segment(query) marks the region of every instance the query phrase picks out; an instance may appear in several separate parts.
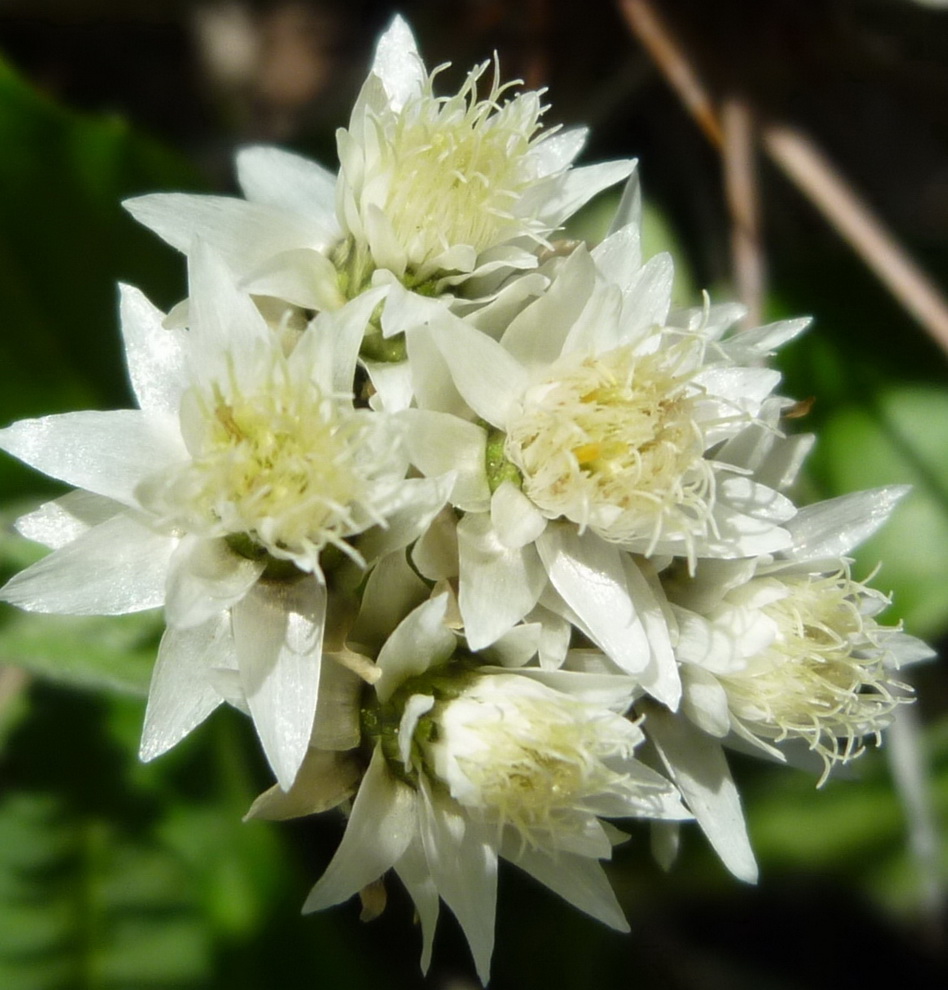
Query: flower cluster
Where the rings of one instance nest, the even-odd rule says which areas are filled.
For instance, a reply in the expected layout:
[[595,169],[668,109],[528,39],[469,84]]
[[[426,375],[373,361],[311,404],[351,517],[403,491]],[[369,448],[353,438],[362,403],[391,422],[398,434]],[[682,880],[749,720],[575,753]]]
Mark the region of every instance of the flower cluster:
[[[765,365],[770,352],[805,329],[805,319],[736,332],[737,306],[672,309],[670,258],[642,258],[633,161],[573,168],[585,134],[543,127],[541,93],[511,94],[488,64],[475,67],[454,96],[438,96],[405,22],[398,18],[383,36],[348,127],[338,132],[339,174],[272,147],[247,148],[237,158],[244,199],[156,194],[126,204],[138,219],[188,256],[190,297],[166,316],[130,286],[121,288],[121,319],[136,410],[75,413],[19,422],[0,432],[2,449],[77,489],[18,520],[19,531],[53,550],[5,586],[2,598],[30,611],[113,615],[163,606],[166,620],[148,701],[140,755],[150,760],[178,742],[224,701],[248,712],[277,781],[248,814],[279,819],[343,807],[349,821],[337,853],[305,905],[315,911],[362,892],[367,916],[383,907],[378,880],[393,869],[416,902],[427,964],[441,899],[460,920],[483,980],[491,958],[498,859],[508,859],[579,908],[619,930],[628,927],[601,865],[623,835],[608,819],[651,819],[665,838],[693,817],[734,874],[753,881],[757,871],[723,749],[732,744],[784,762],[816,755],[824,777],[876,739],[909,695],[896,670],[928,653],[921,643],[875,619],[888,600],[851,576],[849,552],[882,523],[903,490],[889,487],[798,509],[787,493],[812,440],[781,431],[790,401],[774,394],[780,376]],[[597,192],[627,182],[610,234],[594,247],[554,240],[564,221]]]

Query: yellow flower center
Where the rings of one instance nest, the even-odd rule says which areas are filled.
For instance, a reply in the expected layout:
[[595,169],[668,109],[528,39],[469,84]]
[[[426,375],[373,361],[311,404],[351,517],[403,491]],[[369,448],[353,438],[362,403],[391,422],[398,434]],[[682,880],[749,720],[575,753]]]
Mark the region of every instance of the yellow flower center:
[[696,390],[689,386],[690,374],[679,370],[686,353],[678,346],[638,357],[629,346],[596,356],[567,356],[555,367],[546,380],[528,390],[519,413],[508,425],[506,456],[523,473],[525,494],[550,518],[564,516],[614,542],[647,541],[650,551],[662,537],[690,540],[706,531],[714,501],[714,477],[710,463],[703,458],[704,438],[695,418]]
[[497,827],[512,826],[526,843],[533,845],[555,843],[558,836],[582,828],[584,801],[605,793],[623,794],[627,786],[626,778],[610,769],[604,761],[611,757],[629,755],[640,737],[634,725],[615,713],[588,705],[517,676],[493,675],[479,679],[458,698],[446,704],[438,717],[436,742],[426,744],[428,761],[459,803]]
[[477,83],[487,67],[485,63],[471,72],[458,94],[448,97],[433,96],[431,75],[422,94],[408,101],[395,116],[376,116],[379,161],[369,169],[363,188],[373,194],[376,181],[387,187],[380,205],[407,255],[409,267],[417,271],[454,245],[469,245],[478,253],[495,244],[539,228],[536,223],[515,218],[511,209],[537,175],[529,154],[543,108],[536,93],[524,93],[502,104],[498,101],[506,88],[495,81],[486,99],[477,99]]
[[376,422],[367,411],[354,410],[349,403],[321,392],[313,383],[293,381],[284,359],[276,359],[269,379],[259,389],[245,394],[232,377],[226,390],[216,383],[208,390],[193,389],[185,398],[182,411],[183,431],[193,459],[170,477],[153,482],[153,499],[172,525],[210,537],[241,534],[274,557],[292,560],[305,570],[314,570],[320,550],[330,543],[357,560],[359,556],[345,540],[382,519],[372,502],[371,481],[386,465],[372,464],[378,445],[367,442]]

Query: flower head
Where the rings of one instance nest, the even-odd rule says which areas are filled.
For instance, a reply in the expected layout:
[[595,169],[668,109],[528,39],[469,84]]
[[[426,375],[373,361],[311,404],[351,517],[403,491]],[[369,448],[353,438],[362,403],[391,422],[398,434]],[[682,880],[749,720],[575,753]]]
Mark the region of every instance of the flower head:
[[601,354],[568,354],[525,392],[520,407],[507,424],[505,454],[521,473],[523,491],[548,518],[565,517],[615,543],[645,540],[654,545],[667,531],[701,536],[708,531],[714,503],[715,475],[712,463],[704,457],[705,444],[697,409],[702,392],[689,385],[688,348],[683,341],[656,352],[637,353],[633,344]]
[[682,557],[693,571],[701,558],[735,559],[778,550],[790,541],[783,524],[795,511],[787,497],[719,454],[757,423],[763,410],[784,401],[769,397],[780,375],[748,363],[802,328],[802,322],[778,324],[750,334],[750,340],[724,336],[734,312],[670,313],[671,266],[664,255],[643,264],[635,222],[620,228],[592,252],[577,246],[558,268],[549,290],[515,315],[498,339],[443,310],[408,332],[409,364],[417,367],[416,407],[403,410],[410,457],[423,474],[458,473],[452,502],[465,513],[457,526],[457,571],[460,607],[469,643],[476,650],[494,641],[540,603],[578,628],[651,694],[672,708],[679,702],[680,684],[660,589],[647,558]]
[[246,148],[238,155],[238,176],[247,200],[161,194],[135,198],[126,204],[134,216],[180,250],[189,253],[196,238],[214,245],[249,290],[313,310],[335,309],[380,281],[395,279],[427,296],[441,296],[449,306],[465,279],[489,275],[493,293],[512,272],[538,267],[537,248],[592,196],[630,175],[635,162],[623,161],[571,168],[584,143],[584,130],[541,129],[544,108],[539,91],[509,92],[517,83],[501,83],[495,58],[491,84],[485,85],[489,62],[472,68],[456,94],[436,95],[435,82],[442,68],[427,72],[407,23],[398,16],[380,38],[371,70],[353,109],[348,128],[338,131],[339,179],[312,162],[271,147]]
[[[489,248],[521,236],[540,238],[549,231],[535,217],[515,215],[523,194],[540,176],[541,164],[535,150],[543,107],[538,93],[528,92],[500,102],[513,83],[503,85],[498,81],[499,67],[495,60],[493,82],[482,100],[477,89],[487,70],[487,62],[471,70],[458,93],[441,97],[434,94],[434,81],[440,69],[420,79],[403,102],[372,86],[357,106],[348,131],[339,132],[341,170],[338,191],[341,214],[355,240],[368,245],[377,266],[383,266],[394,245],[399,247],[397,266],[407,268],[413,280],[422,281],[436,271],[471,270],[477,256]],[[417,53],[406,52],[405,58],[417,61]]]
[[289,787],[308,747],[313,724],[330,591],[327,573],[343,565],[367,570],[382,555],[415,539],[439,509],[448,490],[442,482],[406,478],[408,460],[392,418],[355,408],[351,391],[359,343],[377,296],[367,295],[335,314],[324,314],[300,335],[289,351],[211,252],[198,248],[192,255],[189,328],[165,328],[161,315],[135,289],[123,289],[122,312],[129,372],[142,408],[120,412],[68,414],[20,422],[0,432],[0,446],[80,490],[20,520],[21,532],[51,546],[55,552],[13,578],[2,591],[5,600],[30,610],[79,614],[131,612],[164,605],[167,623],[152,683],[141,754],[150,759],[174,744],[221,702],[213,667],[235,669],[265,750],[280,782]]
[[[748,745],[776,760],[797,762],[810,769],[822,764],[821,785],[835,766],[860,756],[867,738],[878,741],[898,705],[909,700],[911,692],[899,679],[898,668],[931,655],[929,648],[897,627],[883,626],[876,617],[888,603],[886,596],[851,578],[847,553],[880,526],[905,490],[895,487],[852,494],[803,508],[787,525],[792,544],[780,553],[742,560],[705,561],[692,576],[672,566],[660,576],[672,604],[683,693],[678,713],[647,705],[646,732],[706,835],[727,866],[741,879],[754,880],[757,873],[737,793],[722,747],[731,744],[746,751]],[[780,476],[794,473],[797,443],[774,444],[762,434],[762,443],[749,445],[761,470]]]
[[742,589],[741,596],[758,600],[761,619],[772,624],[772,641],[746,658],[742,668],[718,677],[726,694],[732,722],[739,726],[742,734],[776,742],[800,738],[825,761],[824,777],[835,763],[848,761],[861,754],[865,737],[874,737],[877,743],[896,705],[907,700],[905,686],[899,683],[886,661],[886,641],[898,634],[897,628],[880,626],[872,615],[888,603],[883,595],[850,578],[847,567],[829,575],[789,575],[782,579],[764,577]]
[[[306,909],[315,910],[344,900],[393,866],[414,898],[424,932],[423,966],[427,968],[440,896],[457,916],[469,940],[482,980],[487,978],[492,946],[497,857],[509,859],[583,910],[618,929],[627,927],[598,861],[610,857],[612,842],[599,816],[681,819],[687,815],[668,782],[633,758],[642,730],[624,717],[635,683],[622,677],[520,668],[514,672],[478,664],[491,656],[472,656],[444,622],[447,600],[443,594],[419,606],[398,625],[378,655],[377,703],[366,706],[365,727],[376,746],[339,850],[307,901]],[[292,791],[286,800],[296,805],[301,797]]]

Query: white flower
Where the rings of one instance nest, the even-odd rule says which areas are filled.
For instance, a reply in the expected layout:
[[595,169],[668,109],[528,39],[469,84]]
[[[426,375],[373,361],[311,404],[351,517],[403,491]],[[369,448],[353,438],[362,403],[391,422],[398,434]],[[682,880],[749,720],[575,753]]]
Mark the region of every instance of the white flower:
[[20,521],[20,532],[53,548],[53,553],[8,582],[2,598],[29,610],[78,614],[119,614],[164,605],[168,629],[162,641],[151,690],[142,747],[143,758],[156,757],[199,723],[221,700],[211,668],[236,668],[264,748],[280,782],[289,786],[310,743],[329,594],[327,573],[345,565],[365,569],[383,554],[416,538],[440,507],[446,493],[445,483],[404,479],[408,464],[397,424],[384,415],[354,408],[351,393],[358,346],[376,298],[370,294],[335,314],[317,318],[288,355],[249,297],[238,293],[215,257],[199,249],[192,253],[189,329],[165,329],[161,315],[135,289],[122,289],[122,321],[130,375],[141,410],[81,412],[19,422],[0,432],[0,446],[33,466],[83,490],[51,503]]
[[[688,817],[668,782],[632,757],[643,736],[637,725],[623,717],[635,685],[629,678],[520,667],[516,672],[481,666],[444,624],[447,596],[442,595],[419,606],[396,628],[379,653],[378,703],[367,708],[364,722],[376,744],[339,849],[303,909],[317,910],[349,898],[393,867],[414,899],[424,935],[423,969],[428,965],[440,897],[456,915],[470,943],[480,977],[486,981],[492,949],[498,856],[509,859],[587,913],[622,931],[628,928],[598,860],[610,858],[613,840],[599,816],[677,819]],[[286,800],[302,802],[296,787]]]
[[888,603],[886,596],[850,578],[849,560],[844,555],[881,524],[905,489],[889,488],[847,496],[804,508],[788,525],[793,544],[778,555],[740,561],[703,562],[694,577],[670,572],[662,576],[674,609],[683,686],[681,715],[650,711],[647,722],[649,735],[698,820],[724,861],[739,876],[752,880],[755,870],[736,794],[720,746],[722,742],[784,761],[801,757],[795,743],[822,761],[821,784],[834,766],[861,755],[866,738],[879,742],[896,706],[910,699],[908,690],[897,678],[898,667],[931,654],[925,646],[896,627],[880,626],[875,617]]
[[569,171],[569,166],[583,144],[583,133],[540,133],[541,93],[528,91],[507,99],[504,95],[515,83],[500,84],[498,63],[493,65],[493,81],[481,99],[479,91],[489,64],[479,65],[468,74],[457,95],[435,96],[433,83],[443,66],[428,75],[406,23],[398,17],[380,41],[374,66],[352,113],[349,128],[339,132],[338,216],[352,239],[352,271],[383,267],[413,285],[455,273],[468,274],[496,267],[532,268],[537,262],[533,252],[577,208],[602,189],[628,176],[633,163],[619,162]]
[[472,69],[456,95],[436,96],[432,86],[438,71],[427,74],[407,24],[397,16],[379,41],[373,65],[352,112],[348,128],[338,131],[339,181],[320,166],[272,147],[247,148],[237,156],[238,176],[247,201],[219,197],[157,194],[136,198],[125,203],[134,216],[180,250],[187,252],[196,237],[215,245],[250,291],[316,310],[333,309],[371,286],[376,269],[430,295],[448,292],[471,275],[489,275],[496,283],[511,271],[537,266],[536,249],[591,197],[630,174],[634,163],[623,161],[572,169],[571,164],[584,144],[585,131],[541,132],[541,94],[529,91],[508,98],[494,66],[494,81],[482,92],[487,63]]
[[620,228],[591,253],[578,247],[561,267],[549,290],[511,321],[499,341],[443,311],[406,335],[417,408],[404,409],[411,458],[424,474],[458,471],[452,502],[465,513],[458,525],[460,604],[467,636],[474,649],[489,644],[541,602],[571,621],[652,694],[673,708],[678,702],[678,676],[662,611],[662,596],[645,557],[682,556],[693,569],[698,558],[738,558],[778,550],[790,541],[783,524],[795,511],[788,499],[715,453],[756,423],[780,375],[769,369],[740,365],[803,329],[803,321],[791,321],[732,338],[721,338],[734,311],[668,316],[672,268],[666,255],[642,265],[635,223]]

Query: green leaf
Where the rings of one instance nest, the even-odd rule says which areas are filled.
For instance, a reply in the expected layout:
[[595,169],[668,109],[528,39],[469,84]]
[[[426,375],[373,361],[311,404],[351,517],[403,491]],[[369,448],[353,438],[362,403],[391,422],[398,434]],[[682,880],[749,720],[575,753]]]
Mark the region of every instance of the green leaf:
[[134,756],[142,721],[141,701],[115,696],[107,698],[36,684],[30,693],[31,711],[11,732],[1,766],[5,787],[0,800],[0,982],[4,990],[207,990],[259,990],[266,987],[401,987],[398,976],[380,973],[369,949],[374,933],[354,925],[354,917],[332,912],[302,918],[299,908],[317,870],[298,861],[287,826],[240,820],[254,797],[269,781],[248,720],[229,709],[218,712],[183,745],[156,762],[141,765]]
[[893,591],[894,606],[890,615],[903,618],[909,630],[918,636],[936,638],[948,628],[948,477],[948,393],[933,386],[890,387],[880,393],[871,408],[843,407],[832,415],[822,430],[820,455],[823,472],[835,491],[844,491],[905,482],[913,487],[909,495],[900,503],[883,529],[860,549],[856,557],[864,574],[881,561],[881,571],[874,584]]
[[[832,874],[870,893],[878,903],[890,910],[903,913],[917,912],[923,892],[917,865],[911,855],[904,812],[882,753],[873,752],[861,757],[853,767],[853,779],[833,778],[817,793],[812,775],[777,767],[757,773],[744,789],[744,800],[753,843],[762,865],[762,878],[774,878],[781,873]],[[944,821],[948,812],[948,720],[943,720],[924,736],[930,772],[927,780],[937,820]],[[948,835],[942,832],[940,854],[943,872],[948,866]]]
[[[110,776],[121,763],[107,741],[84,718],[78,721],[57,702],[41,716],[47,730],[54,723],[73,750],[65,759],[57,757],[60,739],[52,735],[47,753],[37,752],[36,718],[14,732],[5,762],[8,780],[28,778],[30,786],[7,790],[0,805],[0,987],[12,990],[44,990],[48,988],[185,988],[202,986],[211,961],[211,932],[201,915],[199,899],[187,865],[175,851],[156,842],[146,822],[152,810],[126,791],[111,786]],[[42,771],[26,772],[45,756],[48,761]],[[82,767],[78,754],[95,761]],[[78,738],[69,735],[70,728],[84,733]]]
[[[84,407],[128,405],[127,389],[118,330],[116,280],[128,281],[158,295],[158,303],[168,305],[184,294],[182,262],[150,233],[138,227],[120,206],[121,200],[133,193],[200,186],[192,169],[168,151],[135,132],[120,118],[84,116],[66,111],[36,93],[0,60],[0,146],[8,150],[0,158],[0,283],[4,286],[3,311],[4,331],[0,345],[0,425],[16,418]],[[5,457],[0,465],[0,498],[22,490],[49,490],[48,484]]]

